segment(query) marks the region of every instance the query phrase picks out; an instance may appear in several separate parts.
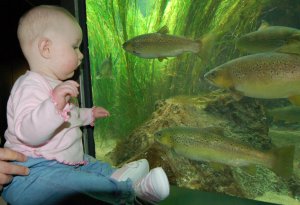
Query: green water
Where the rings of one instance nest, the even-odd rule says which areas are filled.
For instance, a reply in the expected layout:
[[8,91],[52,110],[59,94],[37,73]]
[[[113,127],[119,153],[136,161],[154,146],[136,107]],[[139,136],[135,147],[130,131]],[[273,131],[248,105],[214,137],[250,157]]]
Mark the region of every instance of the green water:
[[228,196],[220,194],[210,193],[192,190],[171,186],[170,196],[164,201],[159,204],[162,205],[177,205],[181,204],[188,205],[200,205],[198,204],[205,205],[274,205],[274,203],[262,202],[261,201],[249,200],[236,197]]
[[[100,126],[96,125],[95,130],[97,138],[107,137],[120,138],[127,136],[133,129],[141,124],[153,111],[156,100],[182,94],[192,95],[202,93],[199,77],[206,71],[215,65],[230,59],[238,54],[234,47],[233,40],[238,35],[252,31],[258,26],[257,19],[265,5],[269,1],[249,1],[239,0],[217,1],[213,0],[207,1],[170,1],[164,0],[150,1],[146,4],[141,4],[145,1],[129,0],[115,1],[109,0],[105,1],[87,0],[87,18],[90,55],[94,103],[99,104],[108,109],[112,114],[109,119],[98,122]],[[160,62],[155,59],[143,59],[125,52],[122,48],[122,44],[129,39],[140,34],[155,32],[164,25],[168,26],[170,34],[184,36],[194,40],[209,33],[219,34],[219,39],[213,54],[205,59],[201,59],[196,55],[185,54],[181,56]],[[112,78],[104,77],[96,80],[96,74],[101,68],[101,64],[110,54],[112,58]]]
[[[277,0],[148,0],[86,0],[89,47],[93,100],[94,105],[105,107],[112,114],[109,118],[98,120],[95,125],[94,132],[97,158],[110,161],[108,155],[114,148],[118,141],[128,138],[134,131],[145,123],[156,109],[158,100],[162,100],[181,95],[190,96],[205,95],[217,89],[203,80],[203,75],[211,69],[232,59],[246,55],[235,47],[235,40],[245,34],[257,30],[263,21],[267,21],[271,25],[278,25],[296,28],[300,28],[299,3],[295,0],[281,1]],[[184,37],[191,40],[204,39],[210,39],[199,55],[188,51],[175,57],[170,57],[161,61],[156,58],[150,59],[142,58],[125,51],[122,47],[123,43],[137,36],[144,34],[154,33],[164,26],[168,27],[170,35]],[[284,191],[280,190],[279,192],[300,200],[300,188],[299,179],[300,175],[299,158],[295,158],[294,166],[296,172],[292,191],[284,185]],[[299,157],[300,136],[296,136],[286,144],[292,142],[297,147],[295,156]],[[285,144],[273,131],[271,134],[276,145]],[[176,197],[183,198],[183,194],[190,195],[183,191],[178,191],[175,186],[173,193],[180,193],[175,197],[170,197],[170,201]],[[273,101],[261,103],[272,108],[278,104]],[[279,203],[289,203],[281,199],[275,199]],[[277,103],[281,106],[288,104],[286,101]],[[263,204],[248,201],[243,204]],[[280,126],[269,123],[270,128]],[[242,186],[252,186],[249,181]],[[296,124],[296,129],[300,130],[300,126]],[[166,200],[166,204],[175,204]],[[290,128],[282,125],[285,130]]]

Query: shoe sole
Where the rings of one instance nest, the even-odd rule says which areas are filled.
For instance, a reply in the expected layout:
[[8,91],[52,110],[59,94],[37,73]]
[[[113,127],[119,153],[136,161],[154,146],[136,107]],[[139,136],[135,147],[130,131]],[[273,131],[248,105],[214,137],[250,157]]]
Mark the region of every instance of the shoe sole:
[[160,189],[156,190],[155,191],[157,196],[160,196],[160,200],[162,200],[166,198],[169,194],[170,190],[169,182],[166,174],[164,170],[160,167],[156,167],[150,171],[152,173],[150,174],[155,174],[155,178],[154,182],[155,184],[152,183],[153,188],[154,187],[158,187]]

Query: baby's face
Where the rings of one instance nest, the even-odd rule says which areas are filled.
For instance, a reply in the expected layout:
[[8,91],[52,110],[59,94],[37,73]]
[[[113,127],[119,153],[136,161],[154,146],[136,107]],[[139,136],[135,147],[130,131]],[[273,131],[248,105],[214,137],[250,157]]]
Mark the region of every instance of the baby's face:
[[79,49],[82,39],[82,32],[80,27],[77,22],[68,19],[64,19],[61,23],[60,29],[54,33],[52,40],[53,45],[52,46],[52,64],[52,69],[53,73],[57,78],[59,80],[65,80],[71,78],[74,74],[74,72],[81,63],[82,59],[83,59],[83,55]]

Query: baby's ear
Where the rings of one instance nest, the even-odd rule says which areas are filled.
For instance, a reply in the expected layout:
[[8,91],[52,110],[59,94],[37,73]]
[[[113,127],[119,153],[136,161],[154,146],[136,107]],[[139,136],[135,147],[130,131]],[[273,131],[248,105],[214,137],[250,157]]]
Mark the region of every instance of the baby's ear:
[[38,48],[41,55],[42,56],[45,58],[49,58],[50,56],[50,48],[52,43],[50,39],[46,38],[41,38],[38,43]]

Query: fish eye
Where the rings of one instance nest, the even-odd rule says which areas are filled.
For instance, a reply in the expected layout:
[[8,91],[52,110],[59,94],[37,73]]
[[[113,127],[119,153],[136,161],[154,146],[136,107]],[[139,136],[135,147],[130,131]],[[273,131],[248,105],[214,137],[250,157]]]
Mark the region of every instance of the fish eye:
[[139,56],[140,54],[140,53],[134,50],[133,49],[132,53]]
[[216,72],[211,72],[210,75],[211,77],[215,77],[216,76]]
[[153,135],[156,137],[161,137],[161,132],[157,132]]
[[205,80],[206,79],[214,79],[216,76],[216,72],[211,71],[207,73],[204,75]]

